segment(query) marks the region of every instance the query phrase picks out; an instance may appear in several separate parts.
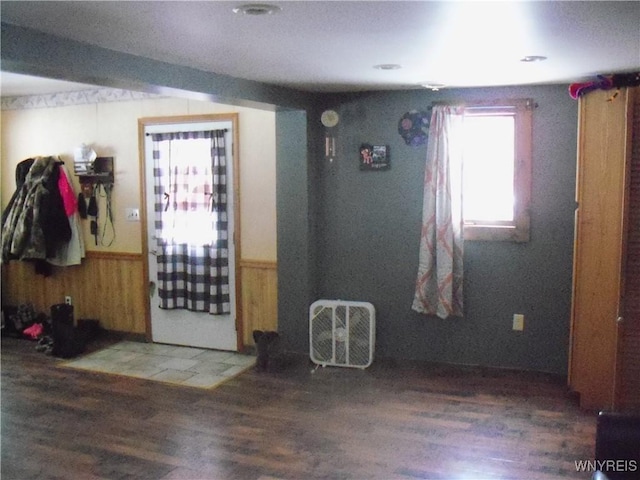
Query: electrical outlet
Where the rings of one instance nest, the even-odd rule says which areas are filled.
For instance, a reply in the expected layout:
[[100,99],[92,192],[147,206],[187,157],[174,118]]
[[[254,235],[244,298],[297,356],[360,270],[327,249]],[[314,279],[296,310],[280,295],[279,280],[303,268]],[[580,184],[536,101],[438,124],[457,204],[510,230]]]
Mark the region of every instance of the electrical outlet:
[[514,331],[523,331],[524,329],[524,315],[522,314],[514,314],[513,317],[513,327],[512,327]]
[[64,302],[68,305],[72,305],[72,297],[70,296],[65,296]]
[[140,216],[139,209],[135,208],[126,208],[125,211],[126,220],[132,222],[139,222],[140,220]]

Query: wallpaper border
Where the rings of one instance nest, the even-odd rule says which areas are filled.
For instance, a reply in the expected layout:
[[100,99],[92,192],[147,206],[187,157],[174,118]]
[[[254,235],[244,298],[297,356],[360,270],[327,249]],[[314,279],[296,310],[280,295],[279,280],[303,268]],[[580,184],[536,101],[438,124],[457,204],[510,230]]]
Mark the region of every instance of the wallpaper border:
[[98,88],[93,89],[27,96],[7,97],[0,98],[0,109],[4,111],[7,110],[20,110],[57,107],[101,103],[136,100],[154,98],[162,98],[162,95],[118,89],[106,88]]

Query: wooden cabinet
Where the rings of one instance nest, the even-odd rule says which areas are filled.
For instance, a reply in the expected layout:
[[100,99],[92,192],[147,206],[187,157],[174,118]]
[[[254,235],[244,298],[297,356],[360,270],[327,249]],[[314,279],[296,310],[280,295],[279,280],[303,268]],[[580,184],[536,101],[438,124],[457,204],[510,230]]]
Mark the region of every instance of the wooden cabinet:
[[618,352],[618,362],[616,388],[616,406],[618,410],[640,412],[640,87],[636,87],[633,92],[633,110],[630,116],[632,128],[631,152],[629,172],[626,230],[625,258],[623,276],[623,321],[620,325],[620,336]]
[[626,408],[640,403],[640,384],[637,379],[640,375],[640,279],[636,274],[640,269],[640,161],[638,145],[640,130],[634,127],[634,109],[637,115],[638,88],[616,91],[594,91],[580,98],[578,131],[577,200],[573,279],[573,292],[569,370],[569,386],[580,395],[580,407],[593,410]]

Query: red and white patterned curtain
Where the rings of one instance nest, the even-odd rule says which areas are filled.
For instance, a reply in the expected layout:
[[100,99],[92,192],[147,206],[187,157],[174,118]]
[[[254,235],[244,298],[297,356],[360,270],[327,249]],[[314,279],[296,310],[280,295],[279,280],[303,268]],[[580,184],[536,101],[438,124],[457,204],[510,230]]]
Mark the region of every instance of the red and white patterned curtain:
[[224,130],[183,132],[152,134],[154,167],[155,227],[157,245],[158,287],[161,309],[184,309],[215,314],[226,314],[230,312],[228,243],[226,156]]
[[429,131],[424,185],[423,216],[419,256],[419,265],[414,300],[411,308],[418,312],[445,318],[452,316],[463,317],[463,240],[462,207],[462,144],[460,140],[463,118],[463,107],[445,106],[434,106]]

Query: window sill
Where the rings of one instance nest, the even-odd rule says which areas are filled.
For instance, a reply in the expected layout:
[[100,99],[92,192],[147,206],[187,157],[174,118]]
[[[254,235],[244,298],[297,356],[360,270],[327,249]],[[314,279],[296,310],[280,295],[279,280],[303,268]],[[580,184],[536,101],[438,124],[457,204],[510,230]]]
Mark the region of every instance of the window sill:
[[464,225],[464,241],[508,241],[520,243],[528,242],[530,238],[528,226],[527,228],[510,225],[511,226],[479,225]]

